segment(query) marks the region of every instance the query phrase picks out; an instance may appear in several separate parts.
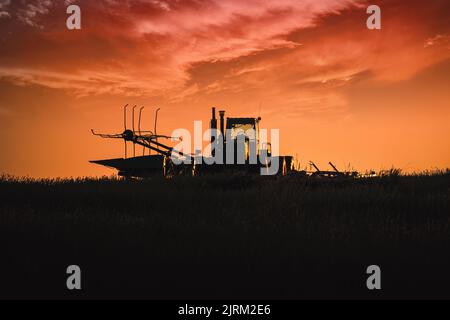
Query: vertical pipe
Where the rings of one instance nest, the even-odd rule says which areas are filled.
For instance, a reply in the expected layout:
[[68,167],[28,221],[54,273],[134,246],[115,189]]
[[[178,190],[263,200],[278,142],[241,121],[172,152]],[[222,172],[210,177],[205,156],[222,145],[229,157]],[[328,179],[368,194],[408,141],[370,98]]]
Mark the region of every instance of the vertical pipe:
[[138,105],[135,105],[132,110],[133,111],[132,114],[132,120],[133,124],[132,122],[133,136],[133,157],[137,156],[136,155],[135,150],[135,110],[137,106]]
[[126,132],[127,128],[127,110],[128,104],[124,106],[124,129]]
[[[154,135],[155,135],[156,142],[158,142],[157,126],[158,120],[158,114],[160,110],[160,108],[158,108],[155,113],[154,131]],[[157,147],[159,151],[159,146],[157,146]]]
[[[124,106],[124,134],[127,129],[127,110],[128,104]],[[127,142],[124,138],[125,154],[125,159],[127,159]]]
[[[142,112],[145,107],[143,105],[140,109],[139,113],[138,128],[139,135],[141,136],[141,122]],[[143,147],[143,156],[145,156],[145,147]]]
[[211,154],[214,158],[215,154],[215,150],[216,146],[215,146],[217,131],[217,124],[216,113],[216,109],[214,106],[212,109],[212,116],[210,125],[211,133],[211,147],[212,149]]
[[224,121],[225,115],[225,111],[219,111],[220,119],[220,131],[223,139],[222,140],[222,144],[221,149],[222,147],[223,160],[224,165],[226,161],[226,140],[225,123],[225,119]]
[[145,107],[141,107],[139,111],[138,126],[138,130],[140,136],[141,134],[141,122],[142,112]]
[[226,137],[225,130],[225,121],[224,119],[225,115],[225,111],[219,111],[220,117],[220,129],[221,133],[224,137],[224,142]]

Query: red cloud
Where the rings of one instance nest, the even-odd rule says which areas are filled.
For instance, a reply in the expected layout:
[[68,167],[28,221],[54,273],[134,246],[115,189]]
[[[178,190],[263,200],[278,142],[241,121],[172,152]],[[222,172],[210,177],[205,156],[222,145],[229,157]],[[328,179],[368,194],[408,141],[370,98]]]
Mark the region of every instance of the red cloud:
[[[359,79],[361,74],[368,74],[379,80],[398,80],[407,78],[419,70],[448,57],[448,51],[432,44],[443,42],[436,34],[446,34],[446,1],[433,0],[424,8],[421,1],[378,1],[382,9],[383,31],[368,31],[365,27],[367,1],[347,0],[269,0],[185,1],[129,0],[77,1],[82,10],[82,31],[65,30],[65,4],[60,1],[35,1],[21,3],[11,3],[6,6],[13,19],[0,21],[5,32],[2,36],[4,45],[0,48],[0,77],[23,85],[36,84],[69,91],[80,96],[107,93],[122,95],[145,96],[164,95],[171,101],[179,101],[192,96],[222,92],[239,92],[259,89],[273,97],[284,96],[286,101],[298,101],[305,105],[318,105],[318,101],[341,106],[345,105],[345,98],[340,94],[339,89]],[[319,99],[316,95],[329,96],[328,100]]]
[[[58,1],[42,1],[31,1],[21,5],[11,4],[9,9],[14,19],[5,26],[8,31],[18,35],[13,37],[6,35],[4,40],[7,44],[1,49],[0,76],[16,82],[38,84],[55,88],[67,89],[81,95],[105,92],[134,95],[152,95],[182,90],[189,79],[189,69],[197,62],[232,60],[258,52],[280,48],[294,48],[299,44],[286,39],[286,35],[297,30],[313,26],[322,15],[333,14],[355,5],[358,1],[351,0],[299,1],[295,0],[245,1],[236,0],[222,1],[146,1],[140,0],[118,1],[77,1],[82,9],[82,30],[77,33],[65,29],[63,5]],[[28,50],[22,50],[25,41]]]

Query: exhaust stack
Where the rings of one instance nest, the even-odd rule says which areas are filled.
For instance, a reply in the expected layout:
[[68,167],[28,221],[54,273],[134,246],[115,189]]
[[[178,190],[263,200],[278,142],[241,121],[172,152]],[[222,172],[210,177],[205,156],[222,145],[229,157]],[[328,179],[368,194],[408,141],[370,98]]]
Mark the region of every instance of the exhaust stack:
[[223,163],[225,163],[226,159],[226,142],[225,123],[225,111],[219,111],[220,119],[220,130],[222,138],[222,147],[221,145],[223,158]]
[[[217,124],[216,113],[216,109],[214,106],[212,109],[212,116],[210,124],[210,129],[213,130],[217,130]],[[214,143],[215,139],[212,131],[211,138],[211,143]]]
[[225,111],[219,111],[220,119],[220,130],[223,137],[223,138],[224,143],[226,139],[225,126],[225,119],[224,121],[225,115]]
[[211,134],[211,139],[210,137],[211,145],[212,149],[211,154],[214,158],[215,154],[215,147],[214,145],[216,141],[217,129],[216,109],[214,106],[212,109],[212,116],[210,124]]

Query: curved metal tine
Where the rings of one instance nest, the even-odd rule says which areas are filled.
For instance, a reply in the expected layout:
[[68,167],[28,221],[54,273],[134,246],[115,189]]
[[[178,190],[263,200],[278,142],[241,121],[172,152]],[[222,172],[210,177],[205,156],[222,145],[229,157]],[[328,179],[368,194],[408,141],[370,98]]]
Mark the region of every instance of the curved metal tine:
[[152,140],[154,139],[157,143],[157,139],[160,138],[170,140],[176,140],[181,141],[181,138],[179,137],[175,137],[164,135],[153,135],[149,138]]
[[138,127],[139,136],[140,134],[141,136],[141,120],[142,112],[145,107],[143,106],[142,106],[139,111]]
[[[141,130],[141,122],[142,112],[145,107],[143,106],[142,106],[139,111],[139,115],[138,126],[139,136],[141,136],[142,135]],[[143,156],[145,156],[145,147],[143,147]]]
[[128,105],[127,103],[124,107],[124,129],[126,132],[127,128],[127,109]]
[[132,130],[134,134],[135,131],[135,110],[137,106],[136,104],[134,107],[133,105],[132,112]]
[[[135,135],[135,110],[137,106],[138,105],[135,105],[132,110],[132,125],[133,135]],[[135,151],[135,143],[133,138],[133,157],[135,157],[136,156]]]
[[[127,128],[127,109],[128,105],[127,103],[124,107],[124,129],[126,132]],[[125,155],[125,159],[127,159],[127,141],[124,139],[125,148],[124,149]]]
[[92,134],[96,136],[98,136],[104,138],[123,138],[123,134],[108,134],[96,133],[95,130],[91,129]]
[[[160,110],[160,108],[158,108],[155,113],[155,119],[154,130],[154,134],[156,137],[156,142],[158,142],[157,133],[157,128],[158,114]],[[159,151],[159,146],[158,149]]]

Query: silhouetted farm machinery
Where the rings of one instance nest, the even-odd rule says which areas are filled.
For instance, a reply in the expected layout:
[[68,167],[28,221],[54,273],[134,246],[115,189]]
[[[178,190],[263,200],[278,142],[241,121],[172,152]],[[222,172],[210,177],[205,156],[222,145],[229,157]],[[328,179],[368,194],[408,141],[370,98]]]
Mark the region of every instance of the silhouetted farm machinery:
[[335,165],[331,162],[329,162],[329,164],[333,170],[331,171],[324,171],[318,168],[316,164],[314,162],[310,161],[310,166],[315,169],[315,171],[311,171],[308,173],[312,176],[331,177],[331,178],[336,177],[358,177],[359,173],[355,171],[350,171],[342,172],[337,169]]
[[[204,156],[198,149],[192,154],[168,145],[175,141],[182,142],[182,137],[174,137],[157,134],[157,122],[159,109],[156,110],[154,127],[152,131],[141,130],[141,123],[144,107],[140,108],[136,127],[135,115],[137,106],[132,107],[132,128],[127,127],[127,112],[130,106],[126,105],[124,109],[124,129],[123,133],[109,134],[97,133],[92,129],[93,134],[102,138],[124,140],[124,158],[90,161],[90,162],[118,170],[118,175],[127,178],[147,178],[159,175],[170,177],[180,175],[203,175],[219,173],[232,174],[236,173],[258,175],[299,175],[315,177],[358,177],[358,172],[341,172],[330,162],[333,171],[322,171],[311,161],[310,165],[315,171],[300,170],[300,166],[295,163],[293,156],[281,156],[272,154],[272,144],[260,139],[260,126],[261,118],[225,118],[225,111],[219,111],[219,124],[216,115],[216,108],[212,108],[212,117],[210,122],[211,150],[210,155]],[[128,156],[128,144],[132,144],[132,157]],[[136,156],[136,147],[142,148],[142,155]]]

